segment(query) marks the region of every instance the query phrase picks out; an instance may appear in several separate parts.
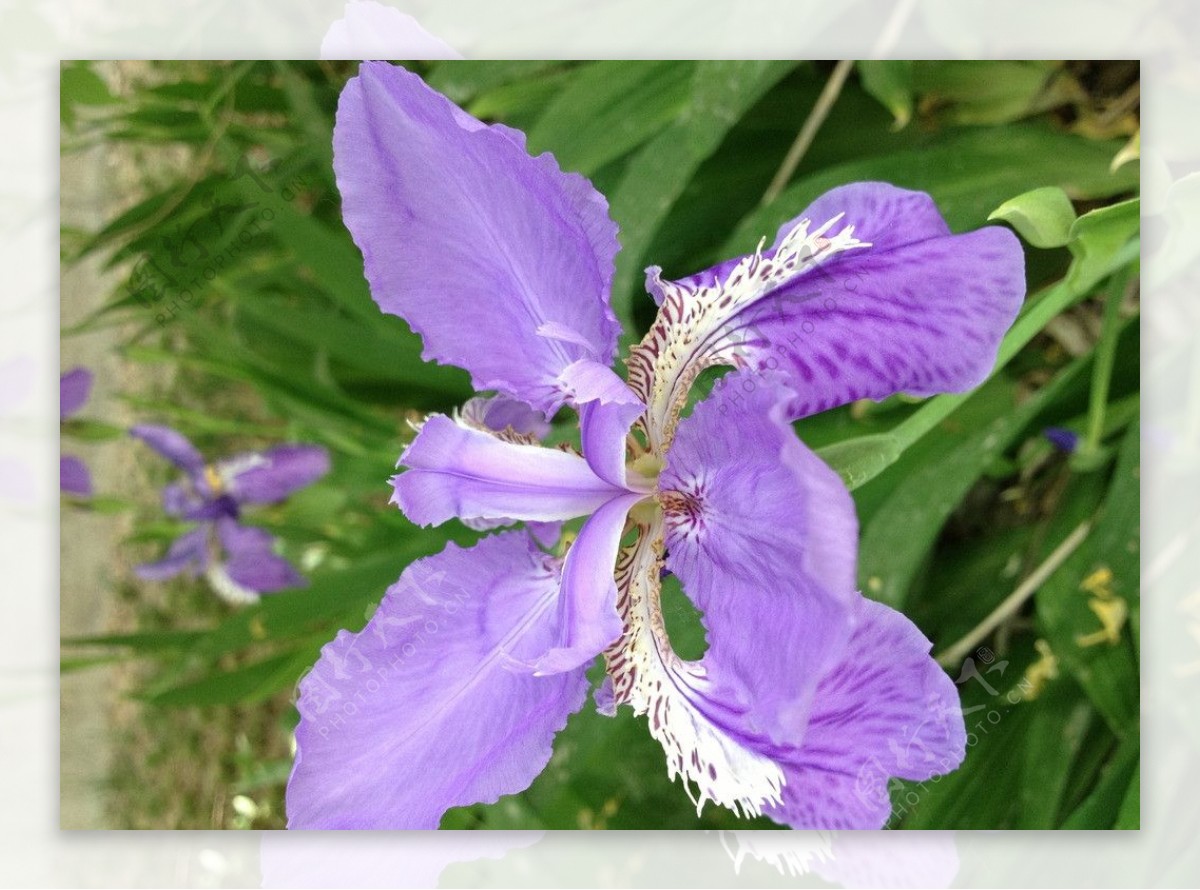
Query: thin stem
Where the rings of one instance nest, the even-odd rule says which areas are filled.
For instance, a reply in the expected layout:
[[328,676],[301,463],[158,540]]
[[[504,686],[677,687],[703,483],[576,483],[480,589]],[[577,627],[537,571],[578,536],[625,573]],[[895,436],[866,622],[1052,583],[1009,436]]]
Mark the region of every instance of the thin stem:
[[1099,449],[1103,436],[1108,398],[1119,330],[1119,312],[1129,281],[1129,270],[1127,266],[1113,278],[1106,298],[1100,339],[1097,346],[1089,404],[1089,421],[1085,440],[1081,450],[1085,453],[1094,453]]
[[1023,604],[1074,552],[1084,541],[1093,527],[1090,518],[1077,526],[1041,564],[991,613],[978,625],[935,658],[944,667],[953,667],[998,626],[1013,615]]
[[836,66],[774,177],[763,196],[761,204],[765,205],[774,201],[782,191],[793,174],[838,97],[854,63],[854,60],[840,60]]

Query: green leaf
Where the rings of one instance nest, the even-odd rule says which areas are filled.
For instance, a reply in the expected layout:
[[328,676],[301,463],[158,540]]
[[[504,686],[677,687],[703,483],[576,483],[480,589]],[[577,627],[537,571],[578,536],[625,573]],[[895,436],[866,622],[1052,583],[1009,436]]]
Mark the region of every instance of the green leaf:
[[60,72],[60,118],[63,123],[69,126],[74,123],[76,114],[75,107],[79,105],[95,106],[116,104],[119,100],[111,93],[103,79],[93,71],[88,62],[76,62],[62,65]]
[[196,643],[204,635],[203,631],[168,630],[108,635],[65,638],[60,642],[63,646],[74,647],[122,648],[137,652],[151,653],[163,651],[184,649]]
[[1011,121],[1037,113],[1062,101],[1072,95],[1069,81],[1059,79],[1057,89],[1050,89],[1059,63],[1044,61],[997,61],[953,60],[915,62],[912,74],[912,87],[921,96],[923,108],[929,108],[943,122],[959,124],[995,124]]
[[725,136],[742,117],[795,63],[774,61],[707,61],[698,63],[692,79],[690,98],[678,121],[634,154],[610,201],[610,212],[621,228],[622,252],[618,255],[613,290],[614,309],[626,328],[630,332],[630,302],[637,272],[642,268],[646,247],[704,160],[716,150]]
[[1041,248],[1050,248],[1064,246],[1071,240],[1071,230],[1076,218],[1075,212],[1070,200],[1062,189],[1055,185],[1032,190],[1007,201],[989,215],[988,220],[999,219],[1008,222],[1031,245]]
[[857,65],[864,89],[884,106],[895,117],[894,129],[900,129],[907,125],[912,116],[914,100],[913,96],[912,77],[913,62],[906,60],[858,60]]
[[315,660],[317,652],[310,647],[303,647],[300,651],[289,651],[271,656],[235,669],[209,674],[199,679],[137,696],[148,704],[159,706],[186,707],[224,705],[260,700],[287,685],[287,680],[280,682],[280,677],[287,677],[292,682],[298,681],[305,668]]
[[72,419],[61,424],[61,432],[64,437],[85,441],[101,442],[123,438],[126,434],[126,430],[122,427],[98,421],[83,419]]
[[1114,828],[1130,792],[1131,783],[1135,785],[1139,779],[1138,769],[1140,753],[1139,742],[1135,737],[1123,742],[1106,767],[1098,784],[1079,807],[1070,814],[1061,827],[1066,830],[1098,830]]
[[1139,830],[1141,826],[1140,783],[1140,764],[1134,770],[1125,797],[1122,801],[1114,828],[1120,830]]
[[536,80],[549,69],[564,66],[563,62],[540,60],[448,60],[437,63],[426,79],[428,84],[460,105],[464,105],[480,94],[517,81]]
[[1021,804],[1015,829],[1040,830],[1056,828],[1070,776],[1079,769],[1080,751],[1086,743],[1094,743],[1091,731],[1100,721],[1092,707],[1076,685],[1067,679],[1049,683],[1040,696],[1026,705],[1032,712],[1029,728],[1024,743]]
[[[1079,683],[1119,739],[1136,736],[1139,710],[1138,656],[1135,643],[1138,579],[1137,529],[1139,524],[1138,429],[1136,423],[1127,431],[1099,518],[1086,542],[1038,589],[1035,600],[1039,623],[1058,661]],[[1123,610],[1127,617],[1114,625],[1115,637],[1105,638],[1102,615],[1119,616]]]
[[1126,245],[1138,236],[1140,225],[1140,200],[1135,198],[1089,212],[1078,218],[1071,227],[1069,247],[1075,259],[1068,277],[1068,283],[1077,288],[1083,280],[1096,278],[1098,269],[1102,268]]
[[1036,122],[1005,127],[1001,135],[990,130],[951,130],[933,135],[912,151],[897,152],[835,164],[793,182],[777,200],[745,217],[720,253],[721,258],[751,251],[760,238],[770,235],[821,194],[836,186],[858,181],[883,180],[901,187],[929,192],[954,232],[982,226],[994,209],[1014,195],[1042,186],[1059,186],[1073,199],[1096,199],[1120,194],[1138,187],[1138,171],[1128,166],[1111,173],[1109,162],[1120,143],[1085,139]]
[[528,143],[532,152],[553,151],[562,168],[588,175],[645,142],[676,119],[687,101],[694,63],[673,61],[651,62],[632,65],[625,61],[599,61],[585,66],[550,103],[529,134]]

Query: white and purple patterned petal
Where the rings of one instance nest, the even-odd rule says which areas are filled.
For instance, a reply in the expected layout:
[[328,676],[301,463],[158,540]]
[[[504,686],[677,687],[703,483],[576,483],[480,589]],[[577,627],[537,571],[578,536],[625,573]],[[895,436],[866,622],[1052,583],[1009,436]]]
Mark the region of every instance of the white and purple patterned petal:
[[744,731],[780,741],[801,732],[817,681],[839,656],[851,629],[852,605],[858,597],[855,584],[857,525],[853,502],[838,476],[798,440],[784,412],[793,394],[776,375],[731,373],[681,422],[659,483],[665,516],[666,567],[680,578],[685,593],[703,613],[709,646],[702,663],[712,695],[745,707]]
[[244,455],[217,464],[214,469],[228,491],[241,504],[270,504],[283,500],[291,494],[323,477],[329,471],[330,463],[328,452],[324,448],[312,445],[288,444],[271,448],[264,452]]
[[209,562],[209,543],[211,528],[206,524],[182,534],[173,541],[164,558],[158,561],[139,565],[134,568],[134,572],[140,579],[157,581],[166,580],[183,573],[193,576],[206,569]]
[[394,494],[392,499],[412,522],[422,525],[437,525],[452,518],[515,521],[558,521],[588,515],[615,496],[627,493],[599,478],[581,456],[535,445],[509,442],[441,415],[430,416],[416,437],[401,456],[398,465],[408,469],[392,478]]
[[62,455],[60,459],[60,487],[61,491],[81,497],[91,497],[93,490],[92,478],[89,469],[80,458],[69,455]]
[[770,808],[767,814],[798,829],[882,829],[892,811],[888,785],[891,776],[919,782],[956,769],[964,758],[966,743],[965,727],[956,686],[929,654],[932,645],[907,617],[877,602],[861,599],[855,630],[838,665],[823,677],[818,686],[802,744],[779,756],[786,777],[782,804]]
[[609,365],[614,357],[619,327],[607,300],[619,243],[604,200],[582,176],[562,173],[552,155],[528,156],[520,132],[482,124],[425,84],[417,75],[385,63],[367,62],[341,93],[334,137],[334,167],[342,196],[344,220],[362,251],[373,296],[383,310],[403,317],[424,340],[426,358],[466,368],[479,391],[496,390],[521,399],[550,416],[564,400],[556,379],[565,368],[582,358]]
[[69,418],[80,410],[87,401],[90,396],[93,384],[93,376],[92,372],[82,367],[77,367],[60,376],[60,418],[64,420]]
[[1018,239],[1006,229],[993,227],[951,236],[930,197],[882,183],[860,183],[832,190],[781,229],[774,247],[675,282],[662,281],[656,268],[649,270],[648,287],[662,302],[661,318],[630,358],[630,383],[651,408],[649,435],[656,446],[670,441],[672,409],[681,404],[698,371],[713,364],[783,370],[799,395],[788,411],[795,418],[862,398],[881,399],[898,392],[922,395],[967,390],[983,381],[992,368],[1000,340],[1018,312],[1025,294],[1024,259]]
[[130,435],[142,441],[176,466],[194,476],[202,474],[205,461],[193,444],[181,433],[168,427],[157,425],[138,425],[130,429]]
[[500,796],[524,790],[549,761],[553,738],[584,700],[588,686],[584,669],[540,677],[518,668],[552,645],[560,566],[519,531],[487,537],[468,550],[451,544],[439,554],[411,564],[392,587],[364,629],[357,634],[341,631],[300,685],[296,757],[287,792],[289,828],[434,829],[449,807],[496,801]]

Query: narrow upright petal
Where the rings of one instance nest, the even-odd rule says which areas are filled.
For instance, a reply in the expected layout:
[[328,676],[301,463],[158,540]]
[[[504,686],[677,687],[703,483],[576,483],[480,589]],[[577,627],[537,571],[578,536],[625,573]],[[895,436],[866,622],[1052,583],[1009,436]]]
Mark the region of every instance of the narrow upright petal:
[[617,556],[628,512],[644,495],[633,493],[614,498],[602,506],[587,520],[567,554],[564,564],[558,605],[557,636],[551,649],[540,655],[533,666],[539,674],[567,671],[589,663],[621,635],[622,625],[616,606],[617,590],[614,575]]
[[90,497],[93,492],[91,474],[85,463],[79,458],[69,455],[62,455],[60,459],[60,487],[61,491],[81,497]]
[[196,575],[207,567],[209,560],[208,546],[211,528],[207,525],[202,525],[181,535],[173,542],[164,558],[158,561],[139,565],[134,568],[134,572],[140,579],[157,581],[166,580],[186,572],[191,575]]
[[446,415],[434,415],[425,422],[419,433],[400,458],[399,465],[408,469],[392,479],[395,490],[393,500],[414,523],[434,526],[455,517],[465,519],[547,521],[564,520],[587,515],[623,491],[598,477],[582,457],[555,449],[504,441],[496,436],[456,422]]
[[965,757],[966,733],[956,686],[930,655],[931,642],[902,614],[874,601],[859,599],[856,628],[839,662],[819,683],[802,743],[779,756],[786,778],[782,805],[769,809],[769,814],[799,830],[876,829],[883,827],[892,812],[888,784],[891,776],[919,782],[956,769]]
[[260,454],[250,454],[217,464],[215,470],[222,477],[230,493],[242,504],[268,504],[283,500],[291,494],[323,477],[329,470],[330,464],[328,452],[320,446],[289,444],[274,447]]
[[632,424],[645,411],[645,406],[624,381],[608,366],[588,361],[580,361],[567,368],[560,378],[573,404],[577,405],[580,413],[581,439],[585,458],[595,473],[614,486],[644,489],[650,489],[642,480],[630,478],[626,467],[626,441]]
[[528,156],[522,135],[506,127],[486,126],[428,87],[417,75],[387,63],[367,62],[341,93],[334,136],[336,176],[343,200],[343,217],[362,253],[373,296],[383,310],[403,317],[424,340],[426,358],[468,369],[477,390],[499,390],[550,414],[563,402],[557,378],[568,365],[583,358],[609,364],[614,356],[619,328],[607,300],[618,245],[605,200],[581,176],[562,173],[552,155]]
[[82,367],[77,367],[62,375],[60,379],[60,418],[65,420],[79,411],[87,401],[90,396],[93,384],[93,376],[92,372]]
[[855,585],[857,524],[852,500],[837,475],[798,440],[784,412],[793,393],[775,376],[745,372],[728,375],[680,426],[659,483],[665,512],[667,564],[703,615],[710,646],[702,662],[714,696],[740,703],[748,710],[744,730],[777,739],[792,738],[802,728],[816,685],[841,652],[851,628],[852,605],[858,597]]
[[548,648],[554,635],[559,566],[520,531],[487,537],[468,550],[450,544],[443,552],[410,565],[390,590],[364,629],[356,634],[343,631],[322,650],[321,659],[300,685],[297,751],[287,793],[288,827],[306,829],[434,829],[449,807],[496,801],[500,796],[524,790],[549,761],[553,738],[586,697],[587,683],[584,669],[539,677],[517,667]]
[[307,579],[286,560],[274,552],[274,540],[268,532],[260,528],[242,525],[230,518],[222,518],[217,524],[220,541],[225,552],[224,573],[232,583],[256,594],[276,592],[285,589],[307,586]]
[[130,435],[142,441],[178,467],[193,475],[202,474],[204,467],[204,460],[193,444],[182,434],[168,427],[156,425],[138,425],[130,428]]

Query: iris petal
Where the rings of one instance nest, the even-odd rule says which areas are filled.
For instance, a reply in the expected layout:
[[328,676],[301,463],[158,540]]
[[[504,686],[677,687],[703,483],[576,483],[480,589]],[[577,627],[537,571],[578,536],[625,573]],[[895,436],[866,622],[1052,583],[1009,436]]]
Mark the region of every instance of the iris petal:
[[310,484],[324,476],[329,470],[330,464],[328,452],[319,446],[290,444],[273,447],[262,453],[233,458],[217,465],[216,472],[223,478],[231,493],[241,504],[267,504],[281,501],[297,490]]
[[555,449],[504,441],[489,433],[467,427],[442,414],[431,416],[399,460],[407,470],[393,478],[394,500],[413,523],[434,526],[455,517],[465,519],[546,521],[565,520],[589,514],[612,498],[624,492],[595,475],[583,457]]
[[[372,295],[383,310],[404,318],[424,340],[426,358],[466,368],[479,391],[497,390],[525,401],[550,416],[563,402],[556,378],[568,365],[583,358],[609,364],[614,357],[619,327],[607,301],[618,245],[606,202],[583,177],[561,172],[551,155],[530,156],[518,131],[482,124],[402,68],[369,61],[342,91],[334,137],[334,166],[343,201],[343,218],[363,253]],[[542,334],[556,330],[574,331],[574,341]]]
[[550,759],[552,739],[584,701],[588,684],[583,669],[541,677],[511,667],[545,650],[553,640],[559,567],[520,531],[487,537],[468,550],[450,544],[443,552],[410,565],[359,634],[344,631],[322,650],[321,659],[300,685],[297,751],[286,799],[291,828],[433,829],[449,807],[492,801],[527,787]]
[[802,744],[778,756],[787,777],[782,804],[769,810],[769,815],[798,829],[881,829],[892,811],[888,784],[891,776],[919,782],[956,769],[965,757],[966,731],[956,686],[929,654],[931,644],[907,617],[881,604],[861,599],[855,630],[838,664],[823,677],[818,687]]

